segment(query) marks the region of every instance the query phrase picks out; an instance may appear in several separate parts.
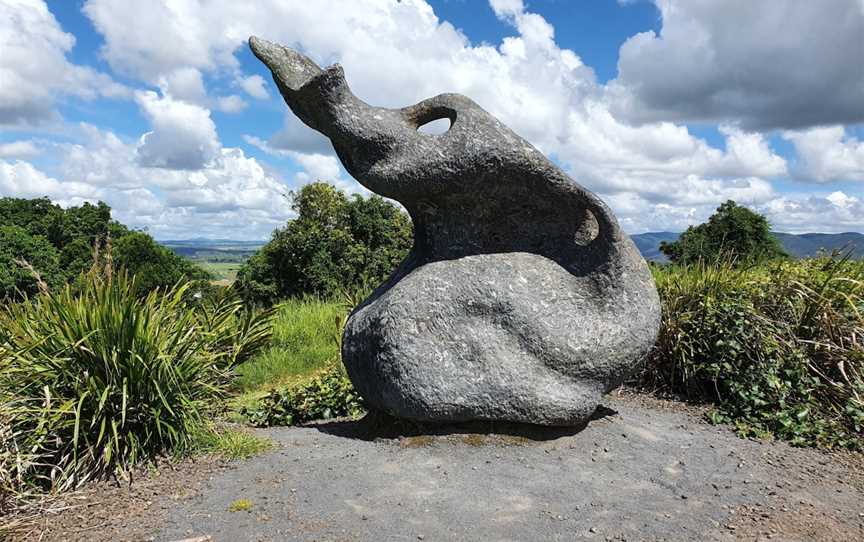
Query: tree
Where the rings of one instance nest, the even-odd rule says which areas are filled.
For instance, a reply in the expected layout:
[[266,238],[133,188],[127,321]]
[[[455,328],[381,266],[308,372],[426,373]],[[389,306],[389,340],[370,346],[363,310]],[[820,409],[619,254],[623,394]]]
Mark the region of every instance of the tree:
[[137,290],[139,294],[146,293],[156,288],[168,288],[183,280],[203,280],[211,278],[207,272],[158,243],[149,235],[143,232],[132,232],[114,241],[111,253],[115,268],[124,269],[137,276]]
[[49,240],[55,248],[59,247],[63,233],[64,210],[60,207],[52,203],[47,197],[34,199],[13,198],[5,197],[0,199],[0,226],[13,225],[23,229],[33,236],[40,236]]
[[5,267],[0,272],[0,296],[9,295],[18,286],[26,293],[35,292],[36,284],[31,273],[14,264],[10,267],[6,262],[22,257],[31,263],[49,286],[56,286],[66,282],[74,282],[82,272],[93,266],[94,249],[104,256],[110,239],[114,248],[113,260],[116,267],[122,267],[138,275],[138,290],[142,293],[157,287],[168,287],[183,279],[196,280],[210,278],[204,270],[157,243],[147,233],[130,231],[127,227],[111,218],[111,208],[102,201],[95,204],[88,203],[63,209],[46,198],[27,199],[0,197],[0,226],[14,228],[6,231],[0,242],[0,261]]
[[248,300],[260,303],[272,303],[281,298],[309,294],[331,297],[354,289],[372,287],[384,281],[407,253],[412,243],[412,225],[407,215],[379,196],[364,198],[358,195],[348,198],[345,193],[325,183],[317,182],[306,186],[292,195],[292,208],[298,216],[273,233],[271,240],[242,267],[238,274],[238,287]]
[[770,225],[765,217],[730,200],[719,206],[715,212],[705,223],[687,228],[677,241],[671,243],[661,242],[660,249],[670,260],[676,263],[686,264],[701,260],[711,262],[728,257],[739,262],[751,262],[769,259],[788,257],[778,240],[770,233]]
[[[38,282],[32,271],[36,271],[47,286],[54,287],[62,283],[64,278],[60,268],[58,252],[45,237],[31,234],[23,228],[13,225],[2,225],[0,229],[0,299],[16,299],[24,295],[33,295],[39,291]],[[20,264],[25,262],[32,266],[33,270],[27,269]]]

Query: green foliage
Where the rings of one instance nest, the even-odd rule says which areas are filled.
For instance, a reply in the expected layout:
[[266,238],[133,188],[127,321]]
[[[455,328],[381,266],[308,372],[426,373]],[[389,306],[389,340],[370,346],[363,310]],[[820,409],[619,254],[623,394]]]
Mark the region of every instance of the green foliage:
[[[103,277],[92,271],[77,294],[70,286],[0,309],[0,405],[4,405],[0,431],[12,436],[0,453],[0,470],[12,485],[33,484],[60,490],[76,486],[89,479],[124,472],[140,461],[164,453],[176,453],[190,446],[225,391],[231,364],[254,353],[254,345],[263,341],[247,330],[260,327],[240,315],[232,303],[222,304],[205,317],[185,301],[189,284],[139,297],[136,283],[124,273]],[[227,322],[233,322],[248,331],[233,332]]]
[[690,227],[673,243],[661,242],[660,249],[672,262],[683,264],[693,263],[698,261],[715,262],[723,260],[733,260],[744,263],[757,262],[787,256],[779,242],[770,232],[770,227],[765,217],[730,200],[721,205],[706,223]]
[[102,202],[95,204],[85,203],[80,206],[64,209],[45,198],[32,199],[0,198],[0,225],[14,225],[24,229],[33,236],[45,237],[59,252],[66,245],[76,239],[83,239],[91,248],[95,241],[111,236],[117,238],[130,232],[127,228],[111,219],[110,207]]
[[197,307],[195,314],[198,324],[198,328],[205,338],[218,366],[232,369],[256,356],[271,343],[274,327],[273,322],[274,312],[270,310],[252,310],[246,306],[233,289],[220,289],[205,298]]
[[183,281],[208,279],[209,275],[199,267],[186,260],[167,248],[159,244],[148,234],[141,232],[132,232],[120,238],[113,243],[112,250],[112,257],[116,269],[124,269],[137,277],[137,286],[139,294],[143,294],[158,288],[166,288]]
[[745,269],[728,264],[654,267],[654,271],[663,306],[663,319],[656,347],[637,381],[643,387],[670,391],[716,404],[711,421],[733,423],[742,435],[773,436],[797,445],[860,448],[864,445],[864,349],[860,339],[864,333],[864,262],[827,257],[810,260],[775,262]]
[[237,278],[239,286],[248,300],[258,303],[270,304],[280,299],[308,294],[331,298],[340,295],[346,290],[361,289],[376,285],[383,281],[405,256],[412,243],[412,225],[407,215],[378,196],[364,198],[358,195],[349,198],[341,191],[325,183],[318,182],[305,186],[298,192],[293,194],[293,208],[299,216],[274,232],[271,240],[242,267]]
[[312,297],[287,300],[279,305],[272,325],[273,337],[270,346],[255,357],[237,368],[238,377],[234,386],[243,391],[250,391],[279,385],[309,374],[338,359],[340,354],[341,326],[346,314],[346,308],[341,304],[331,301],[325,301]]
[[205,280],[210,278],[209,273],[155,242],[147,233],[132,231],[112,219],[110,207],[102,202],[63,209],[46,198],[32,199],[0,198],[0,297],[20,298],[21,294],[33,294],[37,289],[37,282],[32,271],[15,264],[14,259],[23,259],[30,263],[50,289],[67,282],[72,282],[94,265],[94,256],[100,254],[104,256],[111,249],[115,269],[126,269],[131,273],[139,275],[137,283],[139,291],[142,295],[156,288],[168,288],[183,280]]
[[363,399],[356,393],[341,364],[334,363],[323,369],[308,381],[285,388],[275,390],[253,407],[242,412],[253,426],[263,427],[302,424],[309,421],[346,416],[360,416],[364,411]]
[[32,235],[22,228],[14,225],[0,226],[0,300],[8,298],[15,299],[25,295],[32,295],[39,291],[38,279],[33,272],[24,266],[28,264],[33,266],[47,287],[58,286],[64,279],[59,263],[59,257],[56,250],[44,237]]

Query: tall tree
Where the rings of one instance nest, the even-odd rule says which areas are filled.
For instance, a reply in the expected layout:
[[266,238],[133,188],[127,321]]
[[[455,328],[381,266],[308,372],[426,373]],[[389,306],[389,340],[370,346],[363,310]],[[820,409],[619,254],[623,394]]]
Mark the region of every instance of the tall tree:
[[[25,295],[32,295],[38,292],[38,282],[34,272],[38,273],[45,284],[51,288],[63,283],[64,276],[60,269],[58,252],[44,236],[32,235],[25,229],[15,225],[0,225],[0,300],[10,298],[15,299]],[[25,263],[32,266],[33,270],[23,267]]]
[[739,262],[750,262],[776,258],[788,257],[778,240],[770,233],[770,225],[765,217],[730,200],[719,206],[714,214],[705,223],[687,228],[677,241],[671,243],[661,242],[660,249],[672,262],[685,264],[701,260],[711,262],[721,259],[733,259]]
[[374,287],[385,279],[405,256],[412,245],[412,225],[407,215],[392,204],[377,196],[366,198],[356,195],[350,198],[343,192],[326,183],[318,182],[306,186],[292,195],[292,207],[298,216],[273,233],[271,240],[244,265],[238,274],[238,286],[248,299],[260,303],[271,303],[281,298],[306,294],[332,296],[358,288]]

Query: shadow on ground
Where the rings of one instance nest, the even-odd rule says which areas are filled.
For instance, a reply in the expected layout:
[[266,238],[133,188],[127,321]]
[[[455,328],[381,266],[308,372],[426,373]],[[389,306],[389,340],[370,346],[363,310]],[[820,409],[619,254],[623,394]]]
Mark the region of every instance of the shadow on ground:
[[618,415],[616,410],[600,405],[588,421],[580,425],[567,427],[552,427],[521,423],[507,422],[476,421],[457,423],[426,423],[414,422],[398,419],[381,412],[369,412],[361,419],[347,421],[343,420],[318,423],[309,426],[324,433],[335,436],[366,441],[372,441],[380,439],[391,439],[470,435],[505,438],[530,441],[547,441],[576,435],[586,429],[592,422]]

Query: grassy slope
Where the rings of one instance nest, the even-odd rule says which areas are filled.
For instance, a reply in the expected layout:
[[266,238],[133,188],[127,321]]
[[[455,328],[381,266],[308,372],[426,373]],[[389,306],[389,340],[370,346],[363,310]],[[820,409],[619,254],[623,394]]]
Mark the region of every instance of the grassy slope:
[[341,302],[325,301],[314,298],[286,300],[278,308],[278,313],[274,320],[273,339],[270,347],[237,368],[237,377],[235,384],[238,395],[235,401],[238,406],[248,404],[275,388],[302,380],[330,362],[339,358],[342,323],[349,309]]

